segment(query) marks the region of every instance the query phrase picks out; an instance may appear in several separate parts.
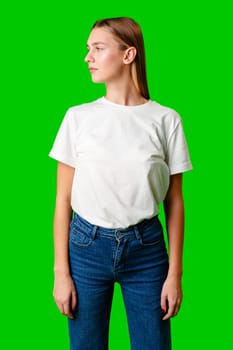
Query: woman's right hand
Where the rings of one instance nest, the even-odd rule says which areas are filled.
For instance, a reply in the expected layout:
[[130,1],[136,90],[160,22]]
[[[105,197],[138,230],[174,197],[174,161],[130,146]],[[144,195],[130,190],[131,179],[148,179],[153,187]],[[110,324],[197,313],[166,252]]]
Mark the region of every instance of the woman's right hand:
[[74,313],[76,309],[77,305],[77,296],[74,284],[72,279],[70,275],[55,275],[54,285],[53,296],[55,300],[57,306],[61,313],[68,317],[72,319],[74,319]]

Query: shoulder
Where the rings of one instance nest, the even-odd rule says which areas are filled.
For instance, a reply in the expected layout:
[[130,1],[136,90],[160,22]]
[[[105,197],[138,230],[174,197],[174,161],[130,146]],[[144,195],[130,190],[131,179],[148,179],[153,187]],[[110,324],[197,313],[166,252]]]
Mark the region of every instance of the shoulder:
[[166,106],[161,104],[156,101],[151,100],[151,102],[149,105],[151,112],[150,114],[155,121],[160,124],[164,131],[169,133],[177,127],[181,122],[181,117],[179,113],[174,109],[172,107]]
[[151,101],[150,106],[152,111],[153,111],[158,114],[161,118],[170,119],[170,120],[173,119],[179,121],[181,120],[181,118],[179,114],[176,110],[171,107],[164,105],[161,104],[156,101],[152,100]]
[[84,103],[77,105],[70,106],[66,111],[64,118],[68,123],[76,127],[77,127],[79,123],[83,120],[88,119],[90,119],[86,117],[89,116],[94,115],[96,111],[99,107],[98,107],[100,103],[100,99],[93,101]]
[[74,114],[92,111],[92,110],[97,108],[100,104],[101,100],[101,98],[98,99],[90,102],[87,102],[77,105],[72,106],[68,108],[69,113],[73,113]]

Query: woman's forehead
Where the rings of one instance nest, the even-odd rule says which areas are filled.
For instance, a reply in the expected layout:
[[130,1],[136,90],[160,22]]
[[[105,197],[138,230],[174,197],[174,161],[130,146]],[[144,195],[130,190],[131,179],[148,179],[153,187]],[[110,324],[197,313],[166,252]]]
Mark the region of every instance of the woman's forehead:
[[104,28],[93,28],[88,38],[87,45],[87,46],[91,46],[99,44],[107,45],[112,43],[116,43],[117,42],[116,38],[106,29]]

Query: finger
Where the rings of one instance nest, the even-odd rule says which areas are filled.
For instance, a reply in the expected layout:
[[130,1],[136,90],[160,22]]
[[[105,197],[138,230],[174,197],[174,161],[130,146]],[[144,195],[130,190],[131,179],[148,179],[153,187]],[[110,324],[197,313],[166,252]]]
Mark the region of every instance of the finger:
[[161,298],[161,308],[163,313],[165,314],[167,311],[167,299],[166,295],[162,295]]
[[68,303],[64,303],[63,306],[64,311],[63,314],[68,317],[72,319],[74,319],[74,317],[70,309],[70,304]]
[[168,309],[167,313],[163,318],[163,320],[166,320],[172,317],[173,317],[176,305],[177,304],[173,301],[168,301]]
[[181,301],[179,299],[178,301],[175,308],[174,315],[175,317],[177,315],[180,309],[181,305]]
[[71,307],[73,312],[77,311],[76,310],[77,304],[77,295],[75,289],[73,292],[72,290],[71,303]]
[[56,302],[58,308],[60,312],[60,313],[64,314],[64,310],[63,305],[62,303]]

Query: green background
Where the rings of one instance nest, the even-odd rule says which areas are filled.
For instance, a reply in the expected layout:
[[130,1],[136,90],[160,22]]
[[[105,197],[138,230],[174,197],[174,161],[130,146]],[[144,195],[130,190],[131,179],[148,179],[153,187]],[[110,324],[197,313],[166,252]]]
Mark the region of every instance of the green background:
[[[143,1],[138,4],[121,1],[113,3],[104,0],[97,2],[62,1],[9,2],[1,5],[1,117],[0,139],[1,161],[1,325],[0,349],[68,349],[66,320],[57,310],[52,297],[53,279],[53,257],[52,228],[55,194],[56,163],[47,156],[66,110],[71,106],[98,98],[104,94],[104,86],[92,84],[86,65],[83,60],[86,53],[86,42],[90,28],[95,20],[104,17],[131,16],[141,24],[145,39],[148,76],[151,98],[177,110],[182,117],[192,159],[194,170],[184,175],[184,192],[186,207],[186,233],[184,257],[184,301],[179,316],[172,320],[174,350],[230,349],[231,340],[232,290],[232,183],[231,179],[232,145],[232,100],[231,11],[226,1]],[[119,287],[116,286],[110,330],[110,349],[129,349],[126,318]]]

